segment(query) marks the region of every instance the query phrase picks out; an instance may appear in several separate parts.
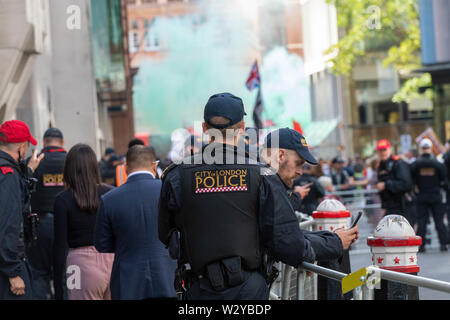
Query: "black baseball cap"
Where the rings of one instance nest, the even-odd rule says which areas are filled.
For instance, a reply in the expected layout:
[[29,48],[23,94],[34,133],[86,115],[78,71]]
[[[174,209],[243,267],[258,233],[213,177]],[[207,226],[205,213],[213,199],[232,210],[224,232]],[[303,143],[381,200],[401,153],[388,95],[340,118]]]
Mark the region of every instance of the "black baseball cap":
[[112,154],[116,153],[115,152],[115,150],[113,148],[109,147],[107,149],[106,147],[105,154],[105,155]]
[[[210,97],[205,107],[204,112],[204,119],[207,124],[215,128],[219,129],[223,129],[231,126],[243,120],[244,115],[246,115],[243,104],[242,99],[229,93],[220,93],[214,95]],[[220,116],[230,120],[230,122],[226,124],[213,124],[209,121],[214,117],[218,117],[216,116]]]
[[306,162],[313,165],[317,165],[319,163],[315,158],[310,152],[306,140],[304,136],[298,132],[292,129],[286,128],[282,128],[272,132],[267,135],[265,140],[264,147],[268,148],[272,148],[272,139],[275,134],[278,133],[279,139],[278,146],[273,146],[276,147],[293,150],[297,152]]
[[63,135],[61,131],[62,130],[60,130],[56,128],[48,128],[44,134],[44,138],[56,138],[63,139]]
[[345,161],[340,157],[338,156],[334,158],[333,157],[332,161],[333,165],[335,163],[345,163]]

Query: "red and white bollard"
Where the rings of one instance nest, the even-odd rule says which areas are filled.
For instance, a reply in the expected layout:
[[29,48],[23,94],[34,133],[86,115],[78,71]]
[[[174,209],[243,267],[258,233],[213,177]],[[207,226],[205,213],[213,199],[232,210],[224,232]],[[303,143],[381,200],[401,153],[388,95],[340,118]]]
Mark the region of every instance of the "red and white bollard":
[[367,238],[367,243],[371,248],[373,264],[383,269],[407,273],[418,273],[420,268],[417,264],[417,253],[422,241],[421,237],[415,235],[414,230],[403,216],[397,215],[388,215],[380,221],[372,237]]
[[315,231],[335,231],[335,230],[343,227],[345,228],[349,227],[350,220],[351,214],[341,202],[337,200],[333,199],[324,199],[319,205],[312,215],[315,221]]
[[[420,269],[417,263],[417,253],[422,242],[421,237],[416,235],[406,218],[399,215],[387,215],[379,223],[376,228],[373,235],[367,239],[367,243],[371,248],[373,264],[383,269],[405,273],[413,274],[417,274]],[[406,293],[406,285],[402,288],[388,288],[385,283],[385,292],[382,299],[399,299],[406,300],[408,295],[413,295],[418,297],[418,291],[413,293],[410,289]]]

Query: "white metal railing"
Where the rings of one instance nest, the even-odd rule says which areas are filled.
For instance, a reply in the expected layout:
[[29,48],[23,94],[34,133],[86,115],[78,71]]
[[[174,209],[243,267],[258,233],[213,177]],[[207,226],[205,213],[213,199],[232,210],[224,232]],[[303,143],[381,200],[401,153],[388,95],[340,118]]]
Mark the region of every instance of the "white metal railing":
[[[325,277],[332,280],[341,282],[347,274],[310,263],[304,262],[296,269],[293,267],[280,263],[280,274],[278,280],[278,294],[272,290],[270,296],[270,300],[288,300],[294,298],[290,293],[292,290],[292,276],[296,271],[295,291],[295,299],[298,300],[312,299],[317,300],[317,279],[318,275]],[[443,281],[392,271],[379,268],[375,266],[369,266],[366,268],[369,272],[376,272],[380,280],[385,280],[399,283],[411,286],[428,288],[429,289],[450,293],[450,282]],[[353,289],[353,300],[374,300],[374,289],[369,288],[366,284]],[[299,223],[301,229],[312,230],[314,223],[313,218],[302,213],[296,212]],[[307,297],[306,293],[307,279],[309,279],[312,293]],[[313,277],[307,274],[313,272]],[[365,279],[361,279],[363,284]]]

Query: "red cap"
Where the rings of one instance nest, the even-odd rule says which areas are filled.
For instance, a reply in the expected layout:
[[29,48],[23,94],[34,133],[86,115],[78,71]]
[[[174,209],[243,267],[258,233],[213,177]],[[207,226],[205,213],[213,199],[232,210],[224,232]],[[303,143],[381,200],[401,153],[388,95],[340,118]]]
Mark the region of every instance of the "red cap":
[[376,147],[376,150],[386,149],[391,147],[391,145],[389,141],[385,139],[381,139],[383,140],[379,140]]
[[0,135],[0,140],[9,143],[20,143],[28,141],[33,145],[37,145],[36,139],[32,136],[28,127],[23,121],[17,120],[10,120],[12,121],[7,121],[0,126],[0,132],[7,137],[5,138]]

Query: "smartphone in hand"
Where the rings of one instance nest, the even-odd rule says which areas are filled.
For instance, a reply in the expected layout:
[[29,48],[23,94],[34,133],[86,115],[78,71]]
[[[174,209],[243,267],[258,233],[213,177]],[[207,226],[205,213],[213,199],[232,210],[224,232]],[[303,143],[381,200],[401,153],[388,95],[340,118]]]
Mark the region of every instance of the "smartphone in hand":
[[350,229],[355,227],[357,224],[359,220],[363,214],[363,212],[361,211],[359,211],[357,216],[353,223],[352,224],[350,228]]

